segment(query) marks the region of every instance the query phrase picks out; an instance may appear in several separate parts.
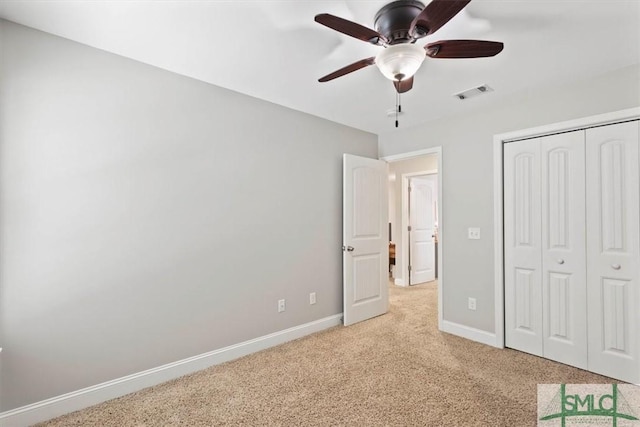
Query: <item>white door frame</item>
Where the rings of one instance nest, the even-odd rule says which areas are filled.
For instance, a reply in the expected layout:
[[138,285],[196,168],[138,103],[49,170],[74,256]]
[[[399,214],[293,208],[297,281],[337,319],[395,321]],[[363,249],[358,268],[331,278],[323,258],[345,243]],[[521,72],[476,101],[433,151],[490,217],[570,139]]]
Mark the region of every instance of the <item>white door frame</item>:
[[[382,157],[380,159],[390,163],[427,155],[436,155],[437,159],[438,189],[437,200],[438,222],[438,244],[437,257],[438,277],[437,281],[438,305],[438,328],[442,331],[443,319],[443,302],[444,274],[442,266],[443,259],[442,255],[445,238],[445,230],[443,216],[443,209],[441,201],[443,193],[442,154],[442,147],[439,146],[426,149],[393,155]],[[408,258],[403,255],[403,272],[409,268],[404,266],[404,261]],[[403,233],[406,233],[406,224],[404,224]],[[403,201],[403,219],[405,206]],[[403,190],[403,198],[406,197]]]
[[494,276],[495,336],[496,340],[495,347],[504,348],[504,262],[503,227],[503,145],[508,142],[599,126],[632,120],[640,119],[640,107],[628,109],[552,124],[506,133],[495,135],[493,143],[494,223]]
[[[410,182],[410,178],[420,176],[437,175],[439,179],[438,170],[427,170],[411,173],[402,174],[401,191],[402,191],[401,232],[403,244],[401,249],[402,251],[402,262],[400,267],[403,275],[401,280],[396,279],[395,284],[401,286],[409,286],[410,282],[408,274],[410,246],[408,233],[409,217],[409,204],[408,189]],[[439,210],[439,192],[436,198],[438,207]],[[438,269],[438,273],[440,273],[441,269]]]

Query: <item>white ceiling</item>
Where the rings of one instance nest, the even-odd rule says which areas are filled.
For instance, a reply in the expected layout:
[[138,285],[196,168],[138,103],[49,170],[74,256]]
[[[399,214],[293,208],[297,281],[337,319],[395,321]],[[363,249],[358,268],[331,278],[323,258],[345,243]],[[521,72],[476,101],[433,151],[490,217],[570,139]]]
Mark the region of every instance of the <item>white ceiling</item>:
[[[385,112],[395,107],[395,90],[374,65],[326,83],[318,83],[318,78],[357,60],[375,55],[380,48],[335,32],[314,22],[315,14],[327,12],[373,28],[373,16],[386,0],[363,0],[305,1],[301,0],[227,1],[27,1],[0,0],[0,17],[184,75],[373,133],[393,131],[393,121]],[[473,0],[463,11],[432,36],[422,40],[421,44],[442,39],[470,38],[505,42],[504,51],[494,58],[448,60],[427,58],[415,78],[414,88],[403,96],[401,127],[405,128],[446,116],[489,107],[509,95],[538,87],[553,87],[640,62],[640,0]],[[465,101],[456,100],[451,94],[486,83],[496,91]]]

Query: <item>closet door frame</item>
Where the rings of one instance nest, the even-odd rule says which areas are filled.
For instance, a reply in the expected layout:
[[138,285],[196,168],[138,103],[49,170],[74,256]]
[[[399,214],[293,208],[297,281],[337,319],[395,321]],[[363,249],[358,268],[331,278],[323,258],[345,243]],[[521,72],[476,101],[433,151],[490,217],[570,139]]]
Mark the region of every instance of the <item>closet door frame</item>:
[[494,199],[494,291],[495,347],[505,348],[504,273],[504,256],[503,229],[504,225],[503,210],[503,145],[509,142],[600,126],[640,119],[640,107],[636,107],[609,113],[527,129],[495,135],[493,143]]

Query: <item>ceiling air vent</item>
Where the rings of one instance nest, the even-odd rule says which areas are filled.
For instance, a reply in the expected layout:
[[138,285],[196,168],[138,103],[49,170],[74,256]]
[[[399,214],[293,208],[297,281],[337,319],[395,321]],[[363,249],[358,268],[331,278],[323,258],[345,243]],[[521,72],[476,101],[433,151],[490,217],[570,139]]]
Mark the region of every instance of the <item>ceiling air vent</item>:
[[454,96],[461,100],[465,100],[469,98],[477,96],[486,93],[494,91],[491,87],[485,84],[479,86],[457,93],[452,96]]

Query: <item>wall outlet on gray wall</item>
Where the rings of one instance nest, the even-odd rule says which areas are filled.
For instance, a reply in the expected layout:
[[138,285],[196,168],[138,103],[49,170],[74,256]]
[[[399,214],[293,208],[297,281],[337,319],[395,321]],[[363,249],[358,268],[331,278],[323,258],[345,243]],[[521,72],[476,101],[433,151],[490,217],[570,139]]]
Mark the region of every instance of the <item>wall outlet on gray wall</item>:
[[475,227],[472,227],[468,228],[468,239],[480,239],[480,228]]

